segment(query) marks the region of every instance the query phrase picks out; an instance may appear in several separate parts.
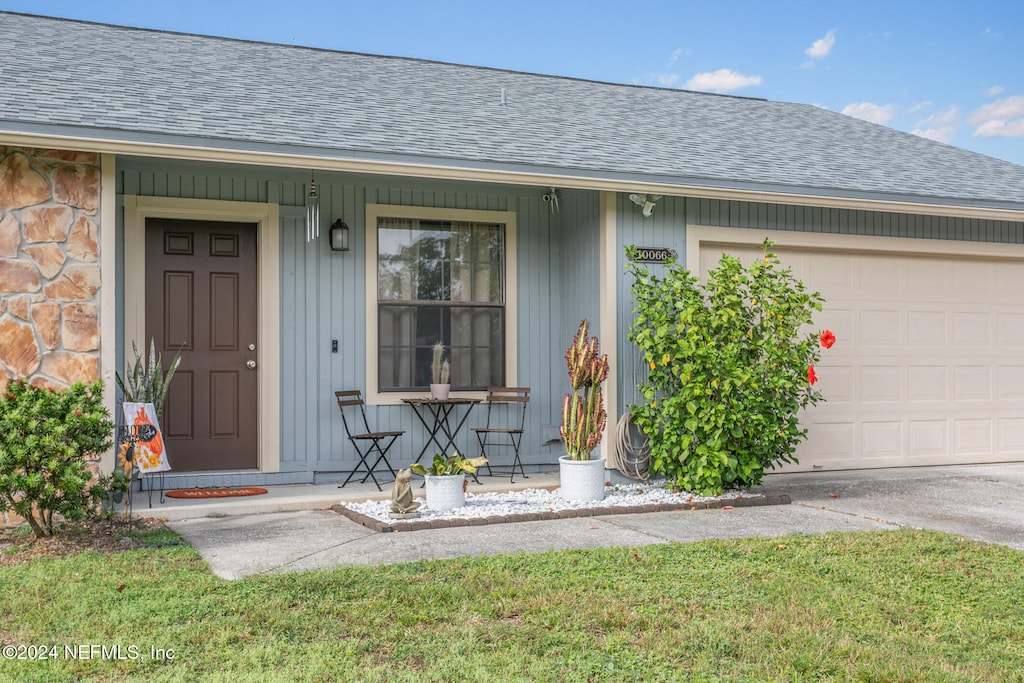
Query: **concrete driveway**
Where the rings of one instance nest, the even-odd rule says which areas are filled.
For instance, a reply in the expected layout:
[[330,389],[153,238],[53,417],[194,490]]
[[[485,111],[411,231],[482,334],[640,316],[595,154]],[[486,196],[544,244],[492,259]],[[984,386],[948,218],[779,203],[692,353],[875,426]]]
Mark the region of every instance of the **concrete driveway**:
[[989,465],[907,468],[819,473],[769,475],[756,491],[789,494],[795,505],[824,507],[831,511],[868,517],[903,526],[937,530],[1024,550],[1024,463]]
[[233,580],[247,575],[480,555],[695,541],[710,538],[745,537],[909,527],[933,529],[1024,550],[1024,463],[1016,464],[769,475],[755,492],[790,495],[791,505],[621,515],[384,534],[373,532],[332,511],[320,509],[218,517],[200,517],[173,521],[168,524],[198,550],[217,575]]

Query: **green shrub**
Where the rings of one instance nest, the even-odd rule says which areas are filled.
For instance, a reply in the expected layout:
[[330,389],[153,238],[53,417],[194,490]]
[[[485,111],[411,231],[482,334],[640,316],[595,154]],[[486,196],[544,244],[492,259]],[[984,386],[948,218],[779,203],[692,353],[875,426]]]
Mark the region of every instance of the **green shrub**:
[[93,509],[98,488],[90,486],[92,475],[85,460],[99,455],[111,445],[114,426],[107,410],[102,404],[102,381],[87,386],[80,383],[59,391],[34,387],[23,380],[12,382],[0,399],[0,508],[13,511],[27,520],[37,537],[53,535],[55,515],[71,520],[80,519]]
[[[673,486],[703,495],[718,495],[728,488],[747,488],[760,482],[765,469],[778,463],[795,462],[794,449],[807,434],[798,422],[798,410],[823,398],[810,387],[816,379],[813,367],[819,357],[819,336],[807,331],[823,300],[817,292],[810,293],[770,251],[771,242],[765,240],[763,256],[745,268],[737,258],[724,254],[704,284],[676,263],[669,263],[665,277],[656,277],[636,263],[629,264],[636,317],[629,329],[629,339],[638,345],[649,370],[648,379],[638,385],[644,402],[633,409],[633,420],[651,441],[651,474],[667,477]],[[821,343],[830,345],[835,337],[829,332],[821,334]]]

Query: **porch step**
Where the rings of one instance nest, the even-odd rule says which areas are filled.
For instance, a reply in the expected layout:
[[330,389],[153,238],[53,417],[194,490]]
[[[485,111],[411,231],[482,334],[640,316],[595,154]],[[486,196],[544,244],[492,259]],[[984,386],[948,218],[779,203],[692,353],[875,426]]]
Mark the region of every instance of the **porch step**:
[[[266,485],[267,494],[254,496],[196,499],[161,498],[160,491],[133,493],[133,515],[177,520],[320,509],[326,509],[341,502],[389,499],[391,495],[390,483],[382,485],[384,490],[379,492],[372,482],[362,483],[351,483],[344,488],[338,488],[338,484],[310,484]],[[552,471],[529,473],[528,478],[516,477],[516,482],[510,485],[508,476],[480,476],[480,485],[470,480],[468,491],[474,493],[517,491],[531,488],[552,489],[559,487],[559,476],[556,468]]]

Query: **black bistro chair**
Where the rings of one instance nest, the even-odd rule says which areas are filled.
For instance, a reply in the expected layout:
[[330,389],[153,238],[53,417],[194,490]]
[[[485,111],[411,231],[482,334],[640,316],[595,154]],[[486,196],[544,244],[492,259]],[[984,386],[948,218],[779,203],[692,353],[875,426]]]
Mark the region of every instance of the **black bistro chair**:
[[486,426],[473,429],[479,441],[481,455],[488,458],[488,475],[493,474],[490,453],[497,449],[511,449],[514,454],[511,466],[510,483],[514,483],[515,470],[517,465],[523,478],[527,478],[520,457],[520,447],[525,427],[525,418],[530,389],[526,387],[489,387],[485,401],[487,408]]
[[[395,478],[395,472],[386,458],[386,453],[397,439],[405,431],[391,431],[373,432],[369,426],[360,390],[335,391],[335,393],[347,436],[352,443],[359,457],[359,462],[339,488],[345,486],[360,470],[360,466],[367,472],[362,481],[372,478],[378,489],[383,490],[374,473],[381,462],[385,465],[393,478]],[[346,413],[346,408],[358,408],[358,415],[350,427]],[[375,454],[377,456],[372,465],[368,464],[367,458]],[[365,431],[353,431],[361,429]]]

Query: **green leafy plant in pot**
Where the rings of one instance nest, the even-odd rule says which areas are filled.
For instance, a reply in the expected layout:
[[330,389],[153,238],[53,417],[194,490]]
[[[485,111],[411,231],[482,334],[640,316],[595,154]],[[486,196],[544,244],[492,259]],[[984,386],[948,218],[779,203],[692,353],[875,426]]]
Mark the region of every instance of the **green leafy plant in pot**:
[[465,475],[475,473],[478,468],[488,462],[485,457],[466,458],[457,452],[447,457],[440,453],[435,453],[431,464],[428,468],[417,462],[411,465],[410,470],[425,477],[426,504],[430,510],[441,511],[465,506]]
[[560,458],[561,496],[565,499],[582,501],[603,499],[604,495],[604,458],[592,459],[592,453],[601,441],[607,423],[607,413],[604,406],[602,385],[609,371],[608,354],[600,354],[598,337],[590,337],[588,320],[582,320],[572,343],[566,351],[566,360],[572,393],[565,395],[562,408],[562,422],[560,430],[567,455]]

